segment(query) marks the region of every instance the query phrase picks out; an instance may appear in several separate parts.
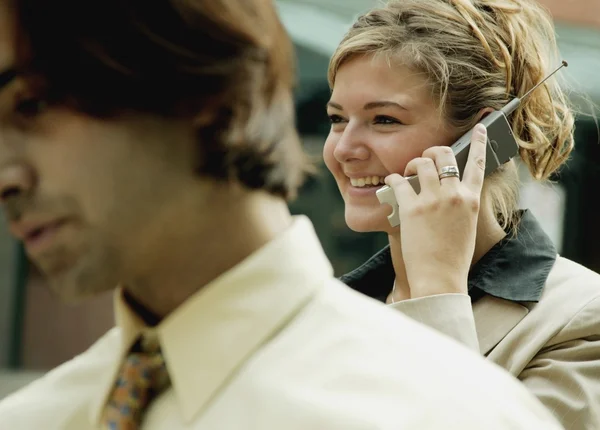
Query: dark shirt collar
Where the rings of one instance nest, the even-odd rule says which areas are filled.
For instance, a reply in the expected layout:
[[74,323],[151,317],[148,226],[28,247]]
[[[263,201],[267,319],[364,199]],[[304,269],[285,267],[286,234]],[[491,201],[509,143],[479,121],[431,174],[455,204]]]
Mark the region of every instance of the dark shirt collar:
[[154,327],[158,325],[161,320],[159,316],[155,314],[143,305],[138,301],[130,294],[125,290],[123,290],[123,298],[125,302],[130,308],[146,325],[150,327]]
[[[468,287],[470,296],[478,296],[482,292],[503,299],[521,302],[538,302],[541,296],[548,276],[557,256],[556,248],[529,210],[520,212],[520,219],[517,225],[515,234],[508,232],[507,236],[499,242],[474,265],[469,273]],[[339,278],[350,287],[373,298],[384,302],[391,289],[395,278],[389,245],[372,257],[360,267]]]

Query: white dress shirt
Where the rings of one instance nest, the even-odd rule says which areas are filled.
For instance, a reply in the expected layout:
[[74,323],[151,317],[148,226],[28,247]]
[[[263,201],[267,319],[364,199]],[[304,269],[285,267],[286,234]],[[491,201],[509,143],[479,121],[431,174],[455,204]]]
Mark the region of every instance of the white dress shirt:
[[119,290],[115,296],[116,326],[86,351],[0,403],[0,430],[86,430],[99,428],[101,413],[121,362],[134,340],[143,332],[160,342],[173,385],[151,404],[142,426],[144,430],[185,429],[208,430],[318,430],[428,429],[461,430],[551,430],[560,428],[546,410],[509,375],[452,340],[338,283],[307,217],[297,217],[286,232],[198,292],[153,329],[146,326],[124,302]]

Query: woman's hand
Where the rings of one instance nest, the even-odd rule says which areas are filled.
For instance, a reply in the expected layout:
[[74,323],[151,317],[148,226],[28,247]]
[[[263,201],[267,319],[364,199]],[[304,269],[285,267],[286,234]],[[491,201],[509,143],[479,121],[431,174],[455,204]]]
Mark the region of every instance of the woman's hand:
[[[474,129],[467,163],[461,178],[451,176],[439,178],[443,168],[457,165],[455,157],[450,147],[433,147],[426,150],[421,157],[413,160],[407,165],[404,176],[393,174],[387,177],[385,181],[394,191],[396,198],[399,203],[400,233],[402,256],[411,297],[416,298],[438,294],[457,293],[467,294],[467,277],[473,258],[482,186],[484,181],[487,132],[484,126],[478,124]],[[418,174],[421,192],[417,195],[405,177]]]

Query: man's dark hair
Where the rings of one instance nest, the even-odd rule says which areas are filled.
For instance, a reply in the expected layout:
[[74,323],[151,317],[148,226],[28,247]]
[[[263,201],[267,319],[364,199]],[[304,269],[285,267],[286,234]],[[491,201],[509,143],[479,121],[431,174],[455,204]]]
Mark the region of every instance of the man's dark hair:
[[196,127],[199,145],[197,173],[224,180],[236,180],[253,189],[262,189],[285,198],[293,197],[310,166],[302,150],[295,127],[293,110],[294,54],[291,42],[277,15],[272,0],[15,0],[22,35],[19,70],[40,84],[49,102],[65,105],[95,117],[106,118],[128,111],[138,111],[191,120]]

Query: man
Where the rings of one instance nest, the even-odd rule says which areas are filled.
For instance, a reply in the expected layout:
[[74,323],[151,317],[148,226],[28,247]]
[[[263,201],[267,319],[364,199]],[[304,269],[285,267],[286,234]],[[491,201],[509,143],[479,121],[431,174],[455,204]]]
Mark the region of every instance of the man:
[[[291,218],[285,200],[293,197],[308,169],[292,121],[292,48],[269,0],[76,1],[0,1],[0,196],[13,233],[23,241],[30,257],[46,275],[54,291],[66,300],[75,300],[115,288],[116,326],[84,353],[0,403],[0,428],[5,429],[253,429],[555,429],[553,420],[516,382],[459,346],[351,291],[337,281],[307,218]],[[443,361],[432,352],[445,350]]]

